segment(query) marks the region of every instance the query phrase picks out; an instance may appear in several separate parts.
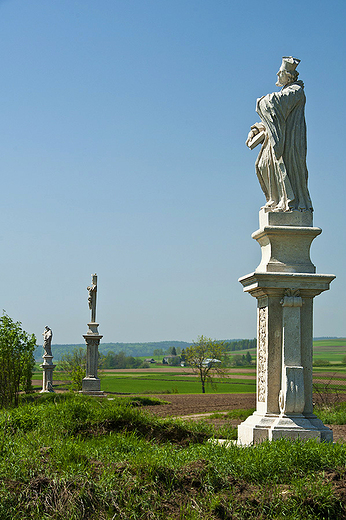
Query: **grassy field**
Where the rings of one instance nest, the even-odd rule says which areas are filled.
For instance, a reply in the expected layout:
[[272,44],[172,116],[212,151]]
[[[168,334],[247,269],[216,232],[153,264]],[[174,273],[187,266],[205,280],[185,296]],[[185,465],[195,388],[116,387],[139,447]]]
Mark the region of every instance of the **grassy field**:
[[[179,367],[166,368],[164,372],[162,367],[153,367],[149,369],[119,370],[101,371],[99,375],[101,380],[102,390],[108,392],[124,393],[161,394],[167,393],[192,394],[201,392],[201,384],[197,379],[188,369]],[[256,392],[255,369],[249,370],[245,375],[237,369],[229,370],[233,378],[224,378],[216,381],[216,388],[207,385],[207,393],[251,393]],[[33,387],[37,389],[41,386],[42,372],[35,372],[33,378],[35,383]],[[62,372],[54,372],[54,381],[63,380],[68,380],[68,376]]]
[[[208,440],[220,434],[211,426],[203,422],[193,423],[170,419],[162,419],[141,411],[136,397],[136,408],[129,398],[112,400],[91,398],[70,394],[29,396],[27,403],[14,410],[0,410],[0,520],[112,520],[253,520],[257,519],[316,520],[346,519],[345,488],[346,460],[346,444],[319,444],[313,441],[293,442],[282,440],[253,447],[221,446]],[[229,438],[233,438],[233,429],[229,428]],[[221,436],[228,435],[225,429]]]
[[[201,383],[194,377],[181,375],[176,373],[168,374],[157,373],[141,375],[137,375],[134,373],[126,375],[124,374],[119,375],[115,373],[107,373],[102,375],[102,390],[111,392],[158,393],[171,393],[188,394],[201,392]],[[256,391],[255,377],[252,379],[247,379],[235,378],[231,380],[224,379],[217,382],[216,388],[207,387],[207,393],[250,393]]]
[[[328,360],[332,364],[341,363],[344,356],[346,356],[346,338],[337,338],[339,339],[317,340],[313,341],[313,357],[314,361],[318,359],[324,359]],[[230,354],[231,356],[238,355],[246,355],[247,350],[240,350],[242,351],[231,352]],[[254,363],[256,359],[256,349],[250,349],[249,351],[251,355]]]
[[324,359],[330,362],[330,364],[340,364],[346,355],[346,338],[338,338],[340,339],[326,340],[318,340],[314,341],[313,346],[313,358],[314,362],[321,359]]
[[[102,389],[107,392],[125,393],[160,394],[168,393],[191,394],[201,392],[201,385],[196,376],[192,375],[191,370],[187,367],[165,367],[154,363],[147,369],[100,371]],[[336,340],[318,340],[314,342],[313,353],[314,361],[324,359],[329,363],[324,366],[315,366],[313,374],[316,381],[328,381],[331,377],[341,380],[334,383],[345,387],[342,378],[346,377],[346,366],[340,363],[346,354],[346,339],[340,339]],[[207,386],[207,393],[254,393],[256,389],[256,367],[236,367],[228,369],[228,377],[216,381],[216,387]],[[34,374],[35,388],[40,388],[42,379],[42,372],[39,368]],[[54,380],[68,380],[68,376],[62,372],[54,371]],[[232,355],[245,355],[247,351],[232,352]],[[255,351],[250,351],[255,362]]]

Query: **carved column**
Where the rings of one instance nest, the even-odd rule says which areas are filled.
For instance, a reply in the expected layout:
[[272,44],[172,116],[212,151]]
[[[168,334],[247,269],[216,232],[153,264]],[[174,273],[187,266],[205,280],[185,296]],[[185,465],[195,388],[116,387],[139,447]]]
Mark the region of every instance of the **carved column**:
[[286,289],[284,298],[281,300],[282,308],[282,357],[281,380],[281,389],[279,395],[279,405],[281,413],[303,413],[305,404],[304,380],[303,367],[301,363],[301,319],[300,312],[302,305],[302,299],[299,295],[299,290]]
[[262,260],[255,272],[240,279],[244,289],[257,299],[258,315],[257,350],[257,404],[255,413],[238,427],[238,442],[245,445],[281,437],[296,438],[314,438],[328,441],[332,441],[332,432],[313,414],[312,397],[312,352],[313,330],[313,297],[328,289],[334,275],[315,274],[315,268],[310,259],[310,243],[322,230],[312,227],[312,214],[304,212],[268,213],[260,211],[260,230],[252,235],[261,244]]

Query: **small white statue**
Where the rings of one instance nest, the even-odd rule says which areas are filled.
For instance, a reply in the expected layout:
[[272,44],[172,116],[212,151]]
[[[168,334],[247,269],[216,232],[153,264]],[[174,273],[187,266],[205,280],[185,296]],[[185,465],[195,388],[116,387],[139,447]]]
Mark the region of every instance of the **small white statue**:
[[45,353],[44,355],[52,356],[51,344],[52,340],[52,335],[53,337],[52,330],[47,326],[45,326],[45,328],[42,334],[43,336],[43,346]]
[[256,110],[263,122],[253,124],[245,145],[252,149],[262,142],[261,148],[256,163],[256,172],[262,189],[266,198],[266,203],[264,207],[267,211],[289,211],[293,210],[306,211],[313,211],[312,205],[307,185],[308,173],[306,163],[307,144],[306,135],[306,127],[304,111],[306,101],[303,82],[297,80],[299,73],[295,70],[301,60],[291,57],[282,57],[282,65],[277,73],[278,79],[276,85],[282,87],[281,91],[272,93],[257,99]]

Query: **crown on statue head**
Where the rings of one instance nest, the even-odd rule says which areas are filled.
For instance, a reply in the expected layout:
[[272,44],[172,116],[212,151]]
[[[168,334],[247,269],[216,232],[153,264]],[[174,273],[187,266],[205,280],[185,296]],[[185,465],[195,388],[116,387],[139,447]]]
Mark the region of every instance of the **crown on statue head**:
[[281,71],[292,72],[294,72],[301,60],[294,58],[291,56],[287,57],[283,57],[282,60],[282,64],[280,68]]

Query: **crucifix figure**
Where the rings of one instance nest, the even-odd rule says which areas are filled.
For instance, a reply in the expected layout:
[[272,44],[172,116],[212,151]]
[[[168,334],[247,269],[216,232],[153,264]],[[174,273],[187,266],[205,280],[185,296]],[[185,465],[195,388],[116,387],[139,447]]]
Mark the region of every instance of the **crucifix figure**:
[[97,275],[95,274],[93,275],[92,276],[92,282],[91,286],[88,286],[87,289],[89,294],[88,295],[88,300],[89,308],[91,311],[91,323],[96,323],[96,305],[97,285]]

